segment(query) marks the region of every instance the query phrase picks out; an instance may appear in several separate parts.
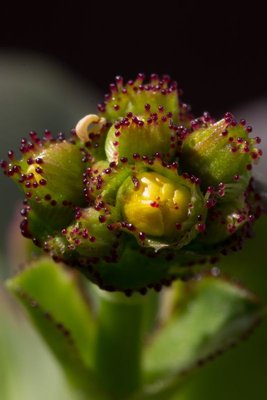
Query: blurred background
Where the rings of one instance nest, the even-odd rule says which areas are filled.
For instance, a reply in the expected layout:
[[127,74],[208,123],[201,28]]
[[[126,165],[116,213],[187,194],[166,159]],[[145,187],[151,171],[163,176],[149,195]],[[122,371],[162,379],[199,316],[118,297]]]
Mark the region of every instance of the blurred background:
[[[232,111],[238,117],[245,117],[253,127],[255,134],[263,138],[263,147],[267,155],[267,129],[266,28],[266,12],[255,4],[239,7],[224,2],[207,8],[200,2],[176,2],[175,9],[171,2],[153,4],[132,2],[121,5],[117,3],[89,2],[84,6],[77,1],[69,5],[60,1],[49,8],[39,3],[28,10],[24,2],[17,5],[1,5],[0,44],[0,158],[5,158],[9,149],[19,149],[19,139],[27,135],[31,129],[41,133],[45,128],[55,132],[68,132],[82,116],[94,110],[116,75],[121,74],[127,79],[134,78],[138,72],[170,74],[184,91],[183,100],[190,103],[196,116],[207,110],[215,117],[220,117],[227,111]],[[265,322],[248,341],[193,376],[177,399],[238,399],[263,398],[267,387],[267,326]],[[265,217],[256,228],[257,238],[249,241],[244,252],[229,259],[225,268],[232,272],[267,301],[267,257],[263,251],[267,244],[267,222]],[[6,249],[6,234],[17,203],[21,196],[12,183],[0,175],[1,194],[0,221],[0,243],[2,263],[0,275],[5,276],[7,272]],[[264,157],[257,172],[262,182],[266,184],[267,161]]]

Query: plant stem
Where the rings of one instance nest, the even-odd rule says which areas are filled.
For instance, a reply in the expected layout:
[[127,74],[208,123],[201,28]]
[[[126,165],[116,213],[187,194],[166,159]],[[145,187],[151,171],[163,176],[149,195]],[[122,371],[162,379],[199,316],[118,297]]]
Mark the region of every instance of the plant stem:
[[136,294],[129,298],[120,293],[108,293],[97,289],[98,297],[97,330],[95,348],[95,369],[100,382],[103,386],[111,395],[116,400],[124,399],[139,388],[141,384],[141,364],[143,337],[146,329],[145,318],[147,314],[147,304],[149,300],[151,309],[151,299],[155,304],[155,298],[150,296],[143,296]]

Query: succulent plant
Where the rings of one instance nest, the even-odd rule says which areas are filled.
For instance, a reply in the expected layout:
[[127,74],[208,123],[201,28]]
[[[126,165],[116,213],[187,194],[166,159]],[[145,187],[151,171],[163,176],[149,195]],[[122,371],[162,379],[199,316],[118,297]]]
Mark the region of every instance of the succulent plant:
[[258,161],[262,153],[256,146],[261,139],[249,137],[252,129],[244,120],[236,121],[230,112],[217,122],[206,112],[199,118],[193,118],[189,106],[180,101],[178,85],[167,76],[159,77],[153,74],[147,84],[142,73],[135,80],[124,83],[122,77],[117,77],[103,103],[98,106],[99,114],[90,114],[82,119],[67,139],[61,132],[55,139],[48,130],[41,139],[35,132],[30,132],[30,139],[22,139],[20,149],[23,159],[17,160],[12,150],[8,155],[8,160],[1,163],[4,173],[15,181],[26,194],[22,212],[21,232],[51,256],[81,270],[88,278],[104,289],[112,291],[117,290],[130,294],[134,291],[146,292],[147,288],[153,287],[157,290],[177,277],[186,278],[194,273],[194,264],[213,263],[219,255],[240,247],[244,238],[248,236],[253,222],[259,216],[261,209],[258,196],[253,189],[252,164]]

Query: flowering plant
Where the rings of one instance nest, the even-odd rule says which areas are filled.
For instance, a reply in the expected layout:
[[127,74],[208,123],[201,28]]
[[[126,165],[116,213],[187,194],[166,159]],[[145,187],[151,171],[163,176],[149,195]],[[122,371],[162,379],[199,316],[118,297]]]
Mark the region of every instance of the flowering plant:
[[[21,227],[22,234],[55,260],[80,271],[102,290],[90,288],[93,298],[97,298],[96,321],[87,316],[76,284],[72,281],[71,288],[79,298],[82,322],[78,321],[71,299],[67,300],[70,314],[61,312],[65,301],[59,293],[66,290],[65,269],[46,258],[38,262],[36,268],[27,269],[9,282],[9,286],[25,304],[38,327],[76,384],[93,398],[136,399],[161,399],[171,395],[180,383],[183,373],[227,347],[258,321],[261,313],[258,303],[250,293],[225,279],[219,279],[218,261],[221,256],[241,248],[244,239],[249,236],[254,222],[261,214],[260,196],[253,190],[252,165],[263,153],[257,146],[260,142],[259,138],[250,136],[252,129],[243,119],[238,122],[229,111],[217,122],[206,112],[199,118],[193,117],[189,106],[180,101],[178,85],[167,76],[160,78],[154,73],[147,84],[142,73],[133,81],[125,82],[118,76],[103,104],[98,105],[98,114],[90,114],[80,120],[68,139],[61,132],[55,139],[48,130],[42,139],[34,132],[30,132],[30,139],[21,139],[22,160],[16,160],[13,150],[8,153],[8,160],[1,163],[4,173],[15,181],[25,193]],[[165,303],[166,294],[161,296],[161,302],[149,289],[153,288],[157,291],[178,279],[191,282],[186,284],[175,284],[166,312],[158,313]],[[53,329],[54,319],[44,315],[46,306],[61,324],[63,336],[60,344]],[[72,350],[62,348],[70,333],[78,346],[79,360],[73,361]],[[53,289],[57,307],[47,298],[50,284]],[[216,320],[216,311],[223,303],[226,307]],[[188,343],[181,349],[181,342],[186,338]],[[151,338],[144,347],[143,338]],[[158,333],[155,329],[159,324],[162,328]],[[90,375],[90,385],[84,383]],[[201,326],[197,323],[201,316]]]

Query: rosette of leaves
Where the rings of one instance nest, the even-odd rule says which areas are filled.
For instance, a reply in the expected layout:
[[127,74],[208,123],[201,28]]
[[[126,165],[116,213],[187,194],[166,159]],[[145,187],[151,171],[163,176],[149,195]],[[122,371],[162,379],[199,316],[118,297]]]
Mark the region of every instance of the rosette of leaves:
[[99,113],[86,116],[81,120],[68,138],[61,134],[55,139],[48,130],[42,139],[34,132],[30,132],[30,140],[23,138],[21,144],[22,160],[17,160],[11,150],[8,155],[8,161],[1,162],[4,173],[15,181],[26,194],[22,214],[21,233],[54,258],[81,270],[88,278],[106,290],[118,290],[130,294],[134,291],[145,293],[149,286],[158,290],[178,277],[183,278],[194,275],[196,269],[193,264],[213,262],[218,254],[241,246],[244,237],[248,236],[253,222],[260,212],[258,197],[254,192],[251,171],[253,162],[259,159],[262,151],[256,148],[261,139],[249,137],[251,130],[244,120],[237,122],[230,113],[226,113],[223,119],[217,122],[206,113],[201,117],[196,119],[191,115],[189,107],[180,101],[178,87],[168,76],[158,77],[155,73],[147,84],[143,75],[139,74],[136,80],[124,83],[121,77],[117,77],[103,103],[98,106]]

